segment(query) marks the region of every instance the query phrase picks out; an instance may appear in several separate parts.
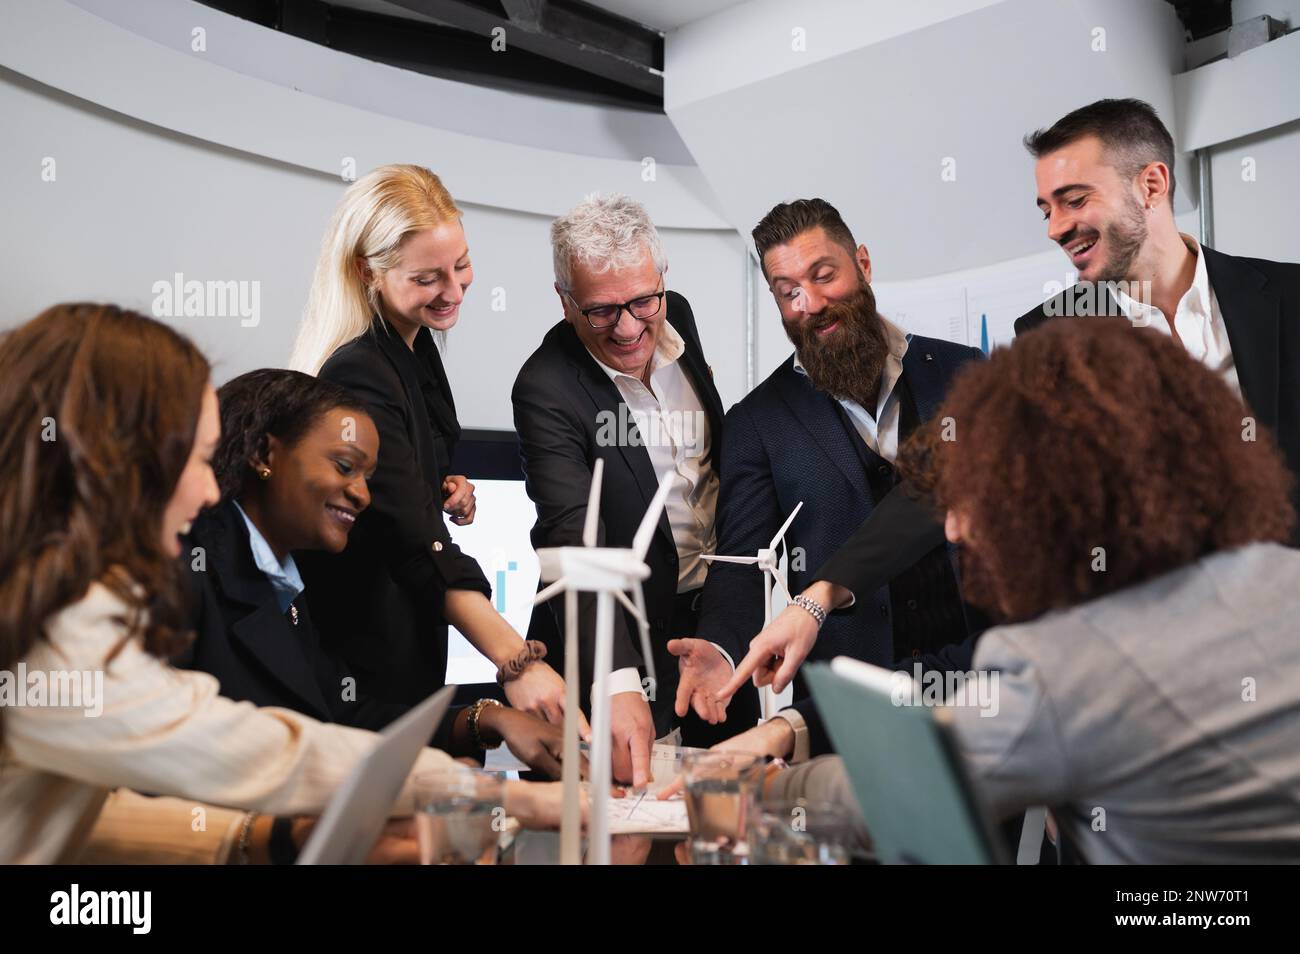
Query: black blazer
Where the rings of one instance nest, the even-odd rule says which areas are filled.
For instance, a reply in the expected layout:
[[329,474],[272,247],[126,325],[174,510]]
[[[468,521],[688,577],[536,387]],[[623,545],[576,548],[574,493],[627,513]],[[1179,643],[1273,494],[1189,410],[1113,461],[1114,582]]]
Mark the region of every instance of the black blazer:
[[[524,364],[515,381],[512,399],[527,490],[539,513],[530,537],[535,548],[581,545],[592,471],[597,457],[605,460],[597,545],[627,548],[659,484],[646,447],[626,441],[598,441],[603,421],[619,421],[622,398],[615,385],[596,363],[567,321],[561,320],[548,331],[539,347]],[[677,552],[666,512],[661,517],[645,560],[652,574],[643,584],[658,682],[651,705],[659,732],[676,722],[673,711],[678,671],[676,659],[666,650],[679,573]],[[666,319],[685,341],[681,363],[705,410],[711,439],[710,460],[716,470],[721,458],[723,411],[702,348],[689,302],[677,292],[668,291]],[[534,609],[528,638],[544,641],[557,669],[563,664],[564,598],[558,597]],[[580,684],[584,708],[588,706],[594,668],[595,597],[580,597]],[[615,614],[613,668],[644,667],[635,621],[620,607]]]
[[[451,456],[459,431],[452,396],[432,334],[425,328],[417,334],[414,352],[378,317],[367,332],[337,350],[322,367],[319,377],[342,385],[356,395],[375,422],[380,438],[378,468],[369,483],[372,504],[358,516],[343,554],[313,553],[295,554],[307,585],[312,612],[326,646],[338,653],[380,698],[414,705],[445,684],[448,628],[442,611],[446,589],[473,589],[490,597],[490,587],[478,564],[452,541],[442,511],[442,483],[449,472]],[[422,387],[420,361],[431,382],[429,396]]]
[[[1300,478],[1300,265],[1232,256],[1202,245],[1209,283],[1220,306],[1245,402],[1260,422],[1271,430],[1292,472]],[[896,490],[817,574],[814,579],[835,582],[861,595],[890,580],[943,537],[942,520],[927,503]],[[1069,314],[1077,317],[1122,314],[1101,285],[1094,296],[1076,284],[1022,316],[1014,323],[1017,335],[1033,330],[1052,317]],[[1292,499],[1300,510],[1300,479]],[[1300,525],[1291,542],[1300,546]]]
[[[875,505],[864,466],[835,401],[794,369],[793,356],[727,413],[724,473],[718,507],[718,553],[747,556],[766,546],[799,501],[805,505],[784,538],[791,552],[802,549],[803,559],[792,559],[788,579],[791,592],[797,594],[814,580],[811,572],[843,544],[851,532],[871,514]],[[721,563],[713,564],[706,582],[699,636],[723,645],[739,661],[763,625],[763,578],[752,566]],[[832,614],[822,628],[810,659],[829,659],[843,654],[886,667],[895,663],[890,597],[884,585],[858,595],[858,602],[848,611]],[[979,350],[913,334],[903,361],[903,373],[922,423],[934,414],[953,376],[966,362],[983,358]],[[794,705],[808,721],[814,755],[830,748],[802,679],[795,680]],[[924,667],[954,668],[947,658],[929,654],[918,659]],[[954,643],[967,636],[955,633]]]
[[[196,638],[175,663],[183,668],[208,672],[219,680],[223,697],[294,710],[322,721],[378,731],[408,711],[409,705],[375,700],[364,682],[355,678],[343,659],[323,648],[304,598],[294,601],[299,610],[297,626],[281,611],[273,586],[254,562],[248,529],[233,502],[226,501],[200,515],[187,538],[183,559],[191,592],[191,621]],[[430,744],[447,750],[455,713],[446,716]],[[195,566],[194,547],[202,548],[203,565]]]

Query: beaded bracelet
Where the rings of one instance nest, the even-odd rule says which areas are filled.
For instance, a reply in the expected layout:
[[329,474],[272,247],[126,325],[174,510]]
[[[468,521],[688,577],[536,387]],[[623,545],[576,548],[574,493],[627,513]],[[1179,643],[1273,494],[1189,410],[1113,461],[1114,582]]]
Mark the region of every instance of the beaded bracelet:
[[803,595],[798,595],[792,601],[792,605],[798,606],[814,617],[818,624],[819,629],[825,623],[827,616],[827,610],[815,601]]

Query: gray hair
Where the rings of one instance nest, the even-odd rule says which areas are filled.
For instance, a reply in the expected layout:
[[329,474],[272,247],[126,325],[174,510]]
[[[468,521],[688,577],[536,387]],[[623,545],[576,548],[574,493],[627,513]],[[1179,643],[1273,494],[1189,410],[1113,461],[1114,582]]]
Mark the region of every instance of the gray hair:
[[644,207],[632,198],[619,193],[604,196],[595,192],[550,225],[556,283],[565,291],[571,291],[573,266],[577,264],[601,273],[638,265],[649,256],[660,274],[666,271],[667,261],[656,229]]

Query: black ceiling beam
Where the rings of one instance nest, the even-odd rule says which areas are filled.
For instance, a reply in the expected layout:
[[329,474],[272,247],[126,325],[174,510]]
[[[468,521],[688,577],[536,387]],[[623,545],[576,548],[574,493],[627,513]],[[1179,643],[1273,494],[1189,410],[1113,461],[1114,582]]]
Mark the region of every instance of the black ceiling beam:
[[391,0],[387,1],[404,9],[482,37],[486,48],[496,27],[504,28],[508,51],[515,47],[663,99],[663,37],[654,30],[576,0]]
[[[507,53],[491,50],[491,32],[477,33],[426,18],[416,19],[378,14],[317,0],[201,0],[204,4],[242,18],[344,52],[402,68],[457,81],[595,103],[641,109],[662,110],[662,92],[652,93],[538,54],[516,42],[524,28],[506,20]],[[541,24],[543,0],[506,0],[519,16],[529,16],[529,3]],[[504,7],[497,8],[503,18],[507,15]]]
[[1188,40],[1196,40],[1232,27],[1231,0],[1168,0],[1175,8],[1177,14],[1187,33]]

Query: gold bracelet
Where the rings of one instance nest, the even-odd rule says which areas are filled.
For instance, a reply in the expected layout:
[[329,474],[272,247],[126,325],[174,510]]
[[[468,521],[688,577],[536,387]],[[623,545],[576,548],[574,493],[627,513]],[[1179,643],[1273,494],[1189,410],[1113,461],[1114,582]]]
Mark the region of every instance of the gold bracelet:
[[501,743],[499,739],[494,745],[487,745],[482,738],[479,728],[479,718],[483,709],[488,706],[499,706],[503,705],[497,700],[492,698],[482,698],[473,704],[469,709],[468,723],[473,744],[478,749],[486,750],[498,748]]

